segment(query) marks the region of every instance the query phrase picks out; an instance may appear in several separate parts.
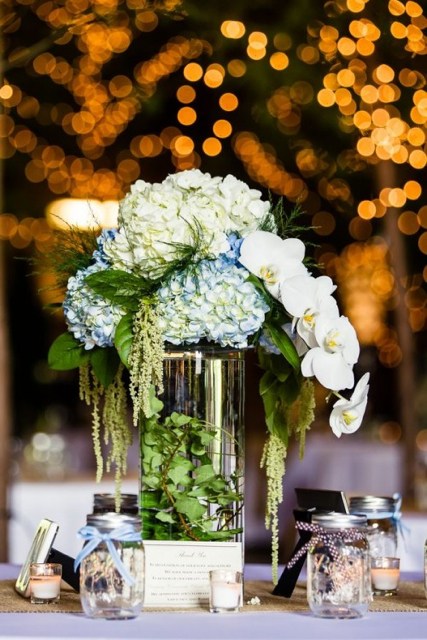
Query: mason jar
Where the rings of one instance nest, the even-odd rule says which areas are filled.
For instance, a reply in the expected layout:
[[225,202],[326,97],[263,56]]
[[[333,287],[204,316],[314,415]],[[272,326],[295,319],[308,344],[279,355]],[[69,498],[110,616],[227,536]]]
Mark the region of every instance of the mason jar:
[[116,495],[112,493],[95,493],[93,499],[93,514],[99,513],[118,512],[130,515],[138,515],[138,495],[125,493],[120,494],[119,499],[119,508],[117,509]]
[[349,507],[352,514],[358,513],[366,515],[367,519],[367,537],[370,549],[370,553],[372,557],[395,557],[397,553],[398,540],[397,521],[400,517],[400,496],[390,497],[369,496],[350,497]]
[[111,513],[91,514],[87,516],[87,525],[79,531],[80,537],[86,542],[76,559],[76,564],[80,564],[80,597],[83,610],[86,615],[93,618],[124,619],[137,617],[143,607],[144,589],[144,551],[141,535],[141,518],[124,514]]
[[363,616],[367,611],[372,597],[369,548],[365,533],[367,521],[364,515],[351,515],[332,512],[331,513],[313,514],[310,529],[312,534],[307,555],[307,597],[310,608],[315,616],[333,618],[354,618]]

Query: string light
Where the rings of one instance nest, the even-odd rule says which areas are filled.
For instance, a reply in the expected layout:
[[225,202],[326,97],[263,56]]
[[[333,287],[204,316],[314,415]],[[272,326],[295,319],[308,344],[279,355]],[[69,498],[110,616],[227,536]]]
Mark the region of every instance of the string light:
[[[3,109],[0,120],[4,159],[22,155],[26,180],[35,185],[43,183],[54,196],[119,200],[153,159],[167,160],[177,169],[198,167],[228,150],[234,152],[252,181],[303,206],[311,217],[319,237],[327,238],[343,227],[344,213],[349,236],[359,242],[370,243],[378,222],[387,215],[389,208],[398,209],[397,226],[405,236],[412,237],[420,255],[427,255],[425,188],[419,174],[426,167],[427,95],[425,76],[414,62],[427,54],[426,23],[421,2],[393,0],[384,3],[384,24],[380,24],[365,0],[330,0],[323,17],[307,24],[306,42],[286,32],[284,25],[253,31],[245,20],[222,20],[215,38],[194,37],[187,31],[163,41],[162,37],[148,36],[158,43],[150,57],[142,56],[129,68],[106,73],[142,32],[162,34],[159,13],[138,0],[126,0],[127,10],[119,11],[119,1],[91,0],[89,16],[87,0],[58,4],[17,0],[49,27],[64,31],[54,48],[40,52],[25,63],[35,78],[62,87],[71,97],[74,106],[64,103],[47,104],[42,95],[31,95],[31,90],[6,76],[0,89],[0,99]],[[304,127],[317,108],[316,127],[323,128],[322,109],[338,122],[339,130],[355,143],[337,152],[316,147]],[[396,178],[385,187],[359,197],[352,176],[385,162],[397,165]],[[20,228],[7,213],[0,217],[0,227],[15,246],[41,241],[29,223]],[[147,123],[166,82],[173,90],[169,120],[160,126]],[[268,95],[256,105],[246,87],[264,70],[269,75]],[[241,114],[250,109],[254,119],[253,128],[269,119],[265,135],[243,130]],[[57,128],[56,141],[69,137],[77,148],[72,152],[62,141],[51,145],[40,132],[43,127]],[[398,360],[389,335],[382,352],[388,364]],[[77,53],[74,60],[64,59],[62,46],[73,39]],[[128,130],[133,132],[124,150],[113,152],[114,146]],[[16,48],[7,62],[23,65],[26,53]],[[398,50],[399,65],[381,55],[384,42],[390,52]],[[409,311],[413,327],[420,329],[423,310]],[[147,116],[141,130],[136,129],[134,121],[141,112]],[[167,9],[179,7],[179,0],[167,0]],[[203,139],[194,128],[203,125]],[[277,137],[267,132],[274,125]],[[93,20],[97,12],[106,19]],[[425,282],[427,269],[419,276]],[[313,69],[320,70],[314,81]]]

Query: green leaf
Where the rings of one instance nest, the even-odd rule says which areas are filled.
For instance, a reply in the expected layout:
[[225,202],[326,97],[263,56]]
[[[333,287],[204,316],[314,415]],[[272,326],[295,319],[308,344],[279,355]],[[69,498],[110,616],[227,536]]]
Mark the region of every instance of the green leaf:
[[170,530],[169,523],[159,523],[156,527],[156,525],[153,526],[151,535],[146,535],[144,532],[144,538],[148,539],[161,540],[171,540],[171,534]]
[[281,395],[282,389],[282,385],[274,376],[271,372],[266,372],[262,377],[260,381],[260,393],[264,405],[264,409],[266,416],[272,413],[281,403],[282,399]]
[[158,399],[156,395],[154,386],[152,384],[149,390],[149,409],[146,416],[147,418],[151,418],[153,416],[160,414],[161,410],[162,410],[164,405],[162,401]]
[[142,278],[122,270],[112,269],[107,269],[86,276],[85,282],[94,292],[110,301],[111,303],[134,311],[138,308],[141,297],[149,292],[152,286],[150,282]]
[[178,465],[174,468],[170,469],[167,475],[170,480],[176,485],[184,483],[187,484],[186,480],[189,472],[195,467],[190,462],[191,468],[186,465]]
[[281,382],[285,382],[295,371],[283,356],[267,352],[262,348],[258,348],[258,358],[259,364],[264,370],[272,372]]
[[282,411],[278,410],[273,412],[270,416],[270,420],[269,428],[270,432],[280,438],[283,443],[287,446],[288,445],[289,433],[287,422],[284,418]]
[[143,509],[158,508],[160,496],[158,491],[150,491],[144,490],[146,491],[141,491],[141,505]]
[[150,430],[144,429],[142,432],[142,436],[144,444],[151,447],[157,447],[157,446],[159,442],[158,433],[154,430]]
[[162,512],[158,512],[155,517],[160,521],[162,522],[174,524],[174,519],[172,515],[170,513]]
[[287,383],[280,383],[278,393],[282,401],[289,406],[297,399],[300,393],[301,389],[301,384],[302,378],[297,376],[293,375],[288,377]]
[[283,329],[273,323],[266,323],[266,328],[274,345],[279,349],[282,354],[293,368],[293,369],[298,370],[300,369],[300,359],[293,343],[291,339]]
[[112,348],[102,348],[98,347],[98,348],[93,349],[90,355],[90,360],[94,373],[101,384],[106,388],[112,383],[119,367],[120,360],[116,350]]
[[199,484],[210,481],[216,476],[215,472],[212,465],[208,464],[207,465],[203,465],[197,468],[196,471],[197,484]]
[[242,499],[242,496],[238,494],[237,493],[233,494],[230,493],[223,496],[218,497],[217,500],[218,504],[224,507],[227,507],[230,503],[234,501],[238,501]]
[[212,481],[211,479],[209,486],[209,488],[213,491],[217,493],[221,493],[226,490],[227,485],[225,481],[222,477],[218,476]]
[[133,314],[129,313],[123,316],[117,326],[114,339],[114,343],[121,360],[126,367],[128,368],[129,357],[132,345],[133,337],[133,333],[132,329],[133,325]]
[[177,426],[182,426],[188,424],[192,419],[191,417],[185,414],[177,413],[178,412],[173,412],[170,417],[171,419],[172,424],[176,425]]
[[199,436],[201,444],[205,446],[211,443],[213,439],[214,439],[216,434],[215,430],[207,431],[206,430],[201,432]]
[[152,469],[160,466],[163,462],[163,456],[155,450],[149,446],[145,446],[144,443],[141,448],[143,458],[143,462],[147,467]]
[[202,517],[205,512],[205,507],[195,498],[188,497],[184,497],[179,499],[175,503],[175,508],[177,512],[182,514],[186,516],[190,521],[196,520]]
[[273,372],[267,370],[263,375],[260,380],[259,389],[261,396],[266,396],[271,395],[274,391],[274,387],[277,383],[277,379]]
[[89,352],[81,345],[77,341],[69,332],[65,332],[56,338],[56,339],[51,346],[48,353],[48,363],[51,368],[55,370],[69,370],[77,368],[89,361]]
[[196,497],[196,498],[200,497],[205,498],[206,496],[206,487],[204,486],[202,487],[196,487],[192,489],[186,494],[190,497]]
[[265,421],[269,431],[279,437],[286,445],[288,441],[288,410],[295,398],[294,393],[294,385],[288,385],[288,383],[283,383],[278,380],[271,371],[267,371],[262,377],[260,381],[260,391],[264,407]]
[[218,531],[210,531],[207,539],[214,541],[223,541],[232,540],[234,535],[236,535],[242,532],[242,529],[236,529],[230,530],[226,530]]
[[144,470],[144,485],[145,485],[147,489],[158,490],[160,486],[160,481],[158,477],[155,473],[150,474],[149,471]]
[[199,457],[203,456],[206,452],[206,447],[196,440],[192,442],[190,449],[191,452],[194,456]]
[[266,289],[263,281],[253,274],[249,274],[246,281],[251,283],[258,291],[262,296],[267,304],[270,306],[271,304],[271,297]]

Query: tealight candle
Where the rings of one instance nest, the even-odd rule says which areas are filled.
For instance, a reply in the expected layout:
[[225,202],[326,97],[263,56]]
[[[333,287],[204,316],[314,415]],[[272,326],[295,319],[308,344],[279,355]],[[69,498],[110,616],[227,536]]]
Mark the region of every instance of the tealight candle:
[[371,576],[373,591],[374,595],[394,595],[397,593],[397,589],[400,577],[400,558],[384,557],[379,557],[371,559]]
[[214,570],[210,572],[210,611],[214,613],[229,612],[238,611],[242,600],[242,576],[241,572],[229,570]]
[[32,563],[30,567],[30,599],[32,604],[47,604],[57,602],[60,597],[60,587],[62,572],[62,565],[55,563]]

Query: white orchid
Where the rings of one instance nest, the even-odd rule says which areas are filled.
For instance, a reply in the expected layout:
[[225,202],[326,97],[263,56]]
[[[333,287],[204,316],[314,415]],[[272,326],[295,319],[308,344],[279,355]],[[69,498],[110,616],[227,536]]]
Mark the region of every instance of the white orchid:
[[350,434],[355,432],[361,425],[365,412],[367,404],[367,399],[369,388],[369,373],[365,373],[358,382],[349,400],[342,397],[334,404],[329,420],[330,425],[334,434],[339,437],[343,434]]
[[309,275],[297,275],[284,281],[280,285],[280,299],[286,311],[297,320],[296,324],[298,333],[309,347],[316,347],[317,343],[314,332],[317,317],[321,314],[338,317],[339,313],[337,302],[332,295],[336,288],[331,278],[327,276],[314,277]]
[[354,384],[353,366],[357,361],[360,349],[355,330],[349,321],[345,316],[336,317],[327,315],[319,315],[316,321],[314,333],[318,346],[309,350],[301,364],[301,371],[304,377],[314,377],[326,388],[336,391],[347,388],[352,388]]
[[250,234],[244,239],[240,249],[240,255],[239,262],[253,274],[260,278],[272,296],[278,299],[280,292],[280,283],[294,276],[308,273],[303,263],[305,252],[305,245],[301,240],[294,238],[282,239],[274,233],[259,230]]

